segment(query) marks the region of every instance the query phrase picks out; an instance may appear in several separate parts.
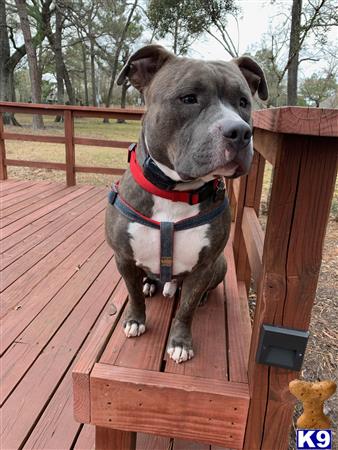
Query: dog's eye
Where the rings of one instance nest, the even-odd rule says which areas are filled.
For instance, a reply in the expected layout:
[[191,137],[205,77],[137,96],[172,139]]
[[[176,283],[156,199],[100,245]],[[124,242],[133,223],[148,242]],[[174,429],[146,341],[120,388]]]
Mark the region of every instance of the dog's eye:
[[180,98],[181,101],[186,104],[192,104],[197,103],[197,97],[195,95],[191,94],[189,95],[188,95],[181,97]]
[[247,107],[249,103],[248,101],[245,97],[241,97],[240,102],[240,106],[244,108],[246,108]]

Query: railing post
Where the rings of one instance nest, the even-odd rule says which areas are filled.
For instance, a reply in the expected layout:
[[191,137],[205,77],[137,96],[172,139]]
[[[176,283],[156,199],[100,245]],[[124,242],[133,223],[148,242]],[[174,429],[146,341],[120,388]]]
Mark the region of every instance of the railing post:
[[244,446],[245,450],[283,450],[287,449],[294,401],[288,389],[289,381],[298,377],[300,373],[280,368],[257,364],[255,360],[260,330],[263,323],[304,330],[308,329],[320,268],[323,243],[334,187],[337,168],[337,152],[334,138],[274,133],[279,143],[276,161],[264,247],[262,274],[259,284],[248,368],[249,389],[251,398]]
[[4,136],[3,138],[4,133],[3,116],[1,112],[0,113],[0,178],[1,180],[5,180],[9,177],[7,175],[6,154],[6,150]]
[[73,186],[76,184],[75,167],[75,156],[74,133],[74,121],[73,114],[71,110],[64,110],[64,121],[65,139],[66,161],[66,176],[67,186]]
[[237,278],[240,281],[244,281],[248,291],[250,283],[250,269],[242,231],[242,227],[243,211],[245,206],[253,207],[258,215],[259,210],[263,179],[264,174],[265,160],[259,153],[255,152],[254,155],[252,165],[249,174],[245,177],[241,178],[240,181],[237,208],[236,207],[235,228],[233,246],[236,266]]

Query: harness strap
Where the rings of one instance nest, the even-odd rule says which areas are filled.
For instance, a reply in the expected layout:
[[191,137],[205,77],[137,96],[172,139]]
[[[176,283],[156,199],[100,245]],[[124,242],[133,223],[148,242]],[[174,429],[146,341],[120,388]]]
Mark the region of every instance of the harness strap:
[[160,278],[161,282],[167,282],[172,280],[173,272],[173,243],[175,231],[181,231],[207,224],[211,222],[221,215],[228,206],[228,199],[225,195],[221,204],[206,213],[200,213],[194,216],[175,222],[159,222],[150,218],[145,216],[135,209],[121,197],[118,191],[117,185],[113,185],[108,197],[110,204],[114,206],[117,210],[129,220],[160,231]]
[[161,222],[160,225],[160,279],[163,283],[172,281],[173,269],[173,250],[174,228],[174,222]]
[[[148,227],[160,230],[161,223],[148,217],[143,215],[135,209],[121,197],[117,190],[117,186],[113,185],[111,192],[109,194],[109,203],[113,205],[117,209],[127,218],[132,221],[136,222]],[[200,213],[196,215],[173,223],[174,227],[174,231],[181,231],[207,224],[217,218],[228,206],[228,199],[225,195],[222,203],[215,208],[205,213]]]

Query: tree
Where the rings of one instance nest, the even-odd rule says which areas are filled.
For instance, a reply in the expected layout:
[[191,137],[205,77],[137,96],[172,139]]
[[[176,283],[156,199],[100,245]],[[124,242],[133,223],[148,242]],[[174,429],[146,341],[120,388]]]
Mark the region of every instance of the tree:
[[205,16],[204,12],[198,8],[197,3],[186,0],[174,1],[176,0],[151,0],[148,9],[148,15],[151,25],[155,31],[156,35],[160,38],[169,37],[172,43],[172,50],[177,55],[181,55],[185,54],[192,43],[203,31]]
[[[287,73],[288,80],[287,87],[287,104],[292,105],[297,105],[298,81],[298,75],[299,67],[302,62],[311,60],[316,61],[321,57],[327,45],[327,38],[329,30],[338,25],[338,13],[334,0],[293,0],[292,5],[291,16],[285,12],[285,2],[281,2],[281,12],[277,18],[285,17],[285,20],[279,23],[274,29],[274,34],[277,39],[278,52],[281,53],[287,52],[287,56],[282,64],[281,71],[281,81]],[[311,41],[311,47],[308,45]]]
[[[150,0],[147,13],[151,28],[153,29],[155,36],[162,38],[169,37],[172,43],[172,49],[175,54],[180,55],[186,54],[190,46],[202,33],[206,32],[218,40],[226,51],[232,56],[237,56],[236,50],[230,37],[226,30],[226,15],[231,12],[235,11],[234,0],[197,0],[193,2],[186,0]],[[213,26],[221,35],[220,39],[212,28]]]
[[[54,55],[55,69],[57,84],[57,97],[60,104],[64,103],[64,84],[65,84],[70,104],[75,104],[75,95],[67,68],[64,61],[64,57],[62,47],[62,36],[64,28],[64,24],[65,18],[63,12],[63,4],[60,0],[56,0],[54,6],[53,10],[51,10],[52,0],[45,0],[42,18],[44,29],[44,31]],[[55,32],[52,31],[51,19],[53,14],[55,14]]]
[[[15,0],[21,25],[22,33],[23,33],[29,69],[31,86],[32,92],[32,101],[35,103],[41,103],[41,78],[39,74],[36,51],[32,38],[29,20],[28,17],[27,6],[25,0]],[[41,115],[33,115],[33,129],[39,129],[44,128],[43,119]]]
[[[272,107],[282,106],[286,104],[286,84],[283,80],[282,69],[280,68],[278,60],[276,55],[274,52],[274,46],[273,41],[270,48],[265,41],[261,49],[257,50],[254,54],[254,59],[263,67],[269,89],[269,97],[266,103],[267,108]],[[272,35],[272,42],[274,38]]]
[[[4,0],[0,0],[0,100],[7,101],[15,101],[14,72],[19,63],[26,54],[26,48],[25,44],[17,45],[15,39],[15,32],[13,23],[9,24],[9,19],[8,6]],[[42,42],[45,37],[41,27],[37,26],[36,33],[32,39],[33,44],[37,46]],[[14,114],[4,114],[4,123],[7,124],[19,125],[14,116]],[[11,9],[11,18],[15,16],[16,12],[12,6]],[[11,54],[11,48],[14,50]],[[15,20],[10,22],[16,22]]]
[[237,18],[236,16],[239,10],[234,0],[200,0],[200,6],[205,13],[208,20],[204,25],[204,30],[218,42],[230,56],[234,58],[239,56],[238,54],[238,50],[235,45],[232,38],[227,30],[228,15],[231,15],[237,22]]
[[116,42],[113,62],[112,67],[112,71],[110,83],[108,92],[106,100],[106,106],[109,108],[113,94],[113,89],[115,81],[118,71],[118,66],[122,50],[130,27],[132,23],[132,20],[138,4],[138,0],[134,0],[132,4],[126,19],[122,26],[121,32]]
[[5,0],[0,0],[0,63],[0,99],[6,101],[10,99],[9,92],[10,94],[10,88],[9,84],[11,73],[9,68],[10,54],[10,48],[8,31],[6,17],[7,19],[6,11],[6,7]]
[[296,105],[297,103],[298,72],[299,58],[300,45],[301,31],[301,22],[302,4],[302,0],[293,0],[291,16],[291,25],[289,47],[288,64],[287,95],[287,100],[289,105]]
[[[293,105],[298,104],[298,84],[299,70],[302,63],[306,61],[316,62],[327,56],[333,45],[328,40],[328,31],[338,25],[338,17],[336,8],[333,0],[293,0],[291,13],[285,10],[285,2],[280,2],[280,13],[275,16],[271,23],[269,32],[264,36],[260,49],[256,52],[258,60],[263,54],[268,65],[267,71],[273,75],[271,84],[269,83],[270,96],[269,103],[275,106],[284,104]],[[284,84],[287,77],[287,97],[284,102]],[[274,93],[278,96],[273,100]]]
[[317,107],[319,107],[321,102],[331,96],[335,95],[338,86],[336,81],[336,77],[334,73],[328,73],[326,76],[322,76],[315,74],[308,78],[303,81],[301,85],[300,92],[306,101],[311,107],[313,104]]

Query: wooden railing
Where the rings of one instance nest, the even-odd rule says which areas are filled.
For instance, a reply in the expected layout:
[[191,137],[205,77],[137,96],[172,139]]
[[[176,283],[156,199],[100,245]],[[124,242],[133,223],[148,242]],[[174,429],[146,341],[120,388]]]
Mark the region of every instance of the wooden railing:
[[[80,166],[75,163],[75,146],[80,145],[95,146],[115,148],[128,148],[130,142],[78,137],[74,134],[74,119],[79,117],[133,120],[140,120],[144,111],[143,109],[114,109],[60,105],[15,103],[5,102],[0,102],[0,148],[1,152],[0,165],[0,179],[7,179],[7,166],[19,166],[48,169],[61,170],[66,172],[66,179],[68,187],[76,184],[76,172],[88,173],[111,174],[121,174],[125,171],[122,169],[107,167],[102,167]],[[46,115],[62,116],[64,119],[64,136],[60,136],[31,134],[24,134],[4,131],[2,113],[12,113]],[[46,161],[32,161],[6,158],[5,140],[14,140],[65,144],[65,163],[54,163]]]
[[[287,450],[292,414],[295,400],[288,391],[289,381],[300,376],[297,372],[256,363],[257,346],[262,324],[267,324],[308,331],[315,296],[322,255],[323,242],[336,180],[338,157],[338,110],[288,107],[254,112],[254,144],[255,152],[252,166],[248,176],[227,182],[234,222],[232,237],[239,288],[243,284],[248,288],[253,279],[257,288],[257,295],[248,366],[248,379],[251,399],[244,448],[248,450],[263,449]],[[262,190],[265,161],[273,165],[273,176],[266,230],[264,234],[258,219]]]
[[[256,363],[257,346],[262,324],[276,325],[301,330],[308,330],[321,262],[323,244],[337,172],[338,154],[338,110],[288,107],[254,112],[254,158],[250,173],[245,177],[227,182],[230,203],[233,213],[232,238],[237,274],[238,286],[245,294],[253,278],[257,289],[257,296],[248,366],[248,380],[251,399],[244,448],[248,450],[265,449],[286,450],[294,404],[294,399],[288,391],[289,381],[300,376],[297,372]],[[0,118],[1,179],[7,178],[6,167],[10,164],[66,170],[68,185],[75,185],[75,172],[121,173],[121,169],[108,168],[80,167],[75,164],[75,145],[80,144],[125,148],[129,144],[124,142],[74,137],[74,117],[104,117],[140,120],[143,111],[59,106],[0,103],[0,112],[5,112],[63,115],[65,122],[65,136],[35,136],[4,132],[2,122]],[[66,164],[10,160],[6,158],[4,141],[8,139],[64,143],[66,148]],[[262,231],[258,218],[266,160],[274,167],[266,232]]]

